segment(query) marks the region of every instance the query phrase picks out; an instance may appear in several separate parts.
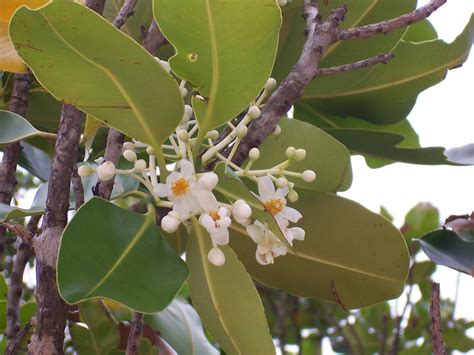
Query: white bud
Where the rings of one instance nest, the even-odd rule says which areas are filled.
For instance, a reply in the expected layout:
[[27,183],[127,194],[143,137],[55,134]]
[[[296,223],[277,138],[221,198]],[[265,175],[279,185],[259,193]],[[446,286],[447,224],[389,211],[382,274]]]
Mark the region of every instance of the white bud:
[[122,151],[130,150],[134,151],[136,147],[134,143],[132,142],[126,142],[123,144]]
[[255,119],[259,117],[261,112],[259,108],[257,106],[253,106],[251,107],[250,107],[247,113],[247,114],[251,120]]
[[135,162],[137,159],[137,154],[132,150],[125,150],[123,153],[124,158],[128,161],[133,162]]
[[290,202],[294,202],[293,203],[298,201],[299,197],[298,193],[294,190],[292,190],[288,193],[287,197]]
[[170,65],[168,61],[166,61],[159,59],[158,61],[161,65],[164,70],[168,73],[172,72],[171,71],[171,69]]
[[293,159],[295,157],[296,153],[296,149],[293,147],[288,147],[286,151],[286,155],[288,159]]
[[78,168],[78,175],[81,177],[86,177],[91,175],[93,171],[92,168],[86,165],[83,165]]
[[316,173],[314,171],[310,170],[307,170],[302,173],[302,177],[303,181],[310,183],[311,182],[315,181],[316,177]]
[[239,125],[236,129],[236,136],[239,138],[244,138],[248,131],[248,128],[244,125]]
[[271,92],[275,90],[277,86],[277,81],[273,78],[269,78],[266,83],[265,86],[265,90],[269,91]]
[[211,249],[208,254],[208,258],[209,262],[210,262],[216,266],[220,266],[224,265],[225,261],[225,256],[221,249],[215,247]]
[[277,179],[276,182],[277,187],[282,188],[283,188],[287,187],[288,183],[288,180],[286,178],[282,177],[281,177]]
[[186,130],[182,129],[184,130],[180,130],[177,134],[177,136],[181,141],[186,142],[189,140],[189,134]]
[[155,153],[153,147],[149,146],[146,148],[146,153],[149,155],[155,155]]
[[135,161],[134,169],[140,172],[144,172],[146,170],[147,164],[145,160],[141,159]]
[[283,7],[284,6],[286,6],[288,2],[288,0],[278,0],[278,4]]
[[241,221],[246,220],[252,215],[252,210],[250,206],[243,200],[239,199],[239,200],[235,201],[232,208],[232,214],[237,221]]
[[252,148],[249,152],[249,158],[252,160],[258,160],[260,156],[260,152],[258,148]]
[[181,95],[182,97],[186,97],[188,93],[188,91],[185,87],[181,87],[180,89]]
[[185,105],[184,108],[184,112],[182,120],[182,123],[185,123],[190,120],[193,114],[193,110],[191,106],[187,105]]
[[200,187],[208,191],[212,191],[214,189],[218,182],[218,177],[215,173],[211,172],[207,172],[209,173],[205,173],[199,178],[198,183]]
[[301,161],[305,159],[306,155],[306,150],[304,149],[297,149],[295,153],[295,155],[294,159],[297,161]]
[[212,130],[207,133],[207,138],[211,138],[209,139],[214,140],[218,138],[219,136],[219,132],[216,130]]
[[105,181],[109,180],[115,176],[116,172],[115,166],[112,162],[108,161],[106,161],[101,165],[97,167],[97,173],[100,180]]
[[281,127],[278,125],[277,124],[273,132],[272,131],[272,135],[277,136],[281,133]]
[[179,219],[170,214],[169,214],[163,218],[161,222],[161,226],[164,231],[168,233],[173,233],[178,229],[181,222]]

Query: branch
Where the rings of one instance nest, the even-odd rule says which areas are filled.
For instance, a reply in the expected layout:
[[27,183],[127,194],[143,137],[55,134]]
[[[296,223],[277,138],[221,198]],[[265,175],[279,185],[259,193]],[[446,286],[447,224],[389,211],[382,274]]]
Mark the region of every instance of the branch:
[[24,228],[20,224],[12,222],[2,222],[0,225],[1,226],[5,228],[15,235],[21,239],[23,243],[28,244],[26,245],[31,246],[32,240],[32,234]]
[[125,23],[128,18],[134,14],[134,9],[136,5],[137,1],[138,0],[126,0],[122,7],[121,8],[117,16],[113,21],[113,24],[115,27],[120,29]]
[[72,173],[71,181],[75,198],[75,208],[76,210],[84,204],[84,189],[81,178],[78,174],[77,168],[75,167]]
[[427,18],[440,7],[448,1],[446,0],[431,0],[428,4],[417,9],[409,13],[393,19],[359,27],[346,29],[340,32],[337,38],[338,41],[359,38],[365,38],[380,34],[386,34],[396,29],[408,26]]
[[385,64],[394,58],[394,54],[379,54],[379,55],[349,64],[344,64],[344,65],[325,68],[318,69],[315,76],[338,74],[341,73],[361,69],[370,66],[380,64]]
[[306,29],[307,39],[304,45],[302,53],[298,61],[286,78],[268,100],[262,112],[260,117],[252,122],[249,127],[248,133],[241,142],[232,161],[239,166],[245,161],[251,148],[259,146],[269,134],[273,132],[280,118],[287,113],[295,101],[301,97],[305,88],[314,77],[316,73],[324,52],[335,40],[338,34],[338,26],[343,20],[347,10],[347,6],[342,6],[334,10],[322,24],[318,24],[318,9],[315,1],[305,0],[305,7],[304,16],[306,20]]
[[158,27],[155,21],[153,21],[144,38],[143,47],[149,51],[152,54],[156,53],[157,50],[168,43],[167,39],[164,36]]
[[143,314],[138,312],[133,312],[133,318],[129,335],[127,343],[126,355],[138,355],[138,349],[143,333],[144,324],[143,321]]
[[85,5],[89,8],[100,14],[102,14],[104,9],[105,4],[105,0],[86,0]]
[[440,287],[439,283],[433,282],[432,285],[432,289],[431,302],[430,309],[431,321],[430,331],[432,336],[433,350],[433,355],[443,355],[446,353],[445,351],[442,333],[442,325],[440,307]]
[[[33,256],[33,250],[29,243],[21,242],[18,248],[17,254],[14,258],[7,298],[7,314],[6,312],[7,324],[6,332],[7,340],[7,347],[14,346],[12,343],[16,343],[17,335],[20,330],[19,315],[20,302],[23,290],[23,276],[26,265],[31,257]],[[25,231],[28,235],[29,241],[33,237],[37,230],[37,227],[41,216],[32,216],[26,227]]]
[[14,355],[18,354],[21,344],[31,328],[32,327],[31,320],[27,322],[27,323],[16,335],[12,342],[8,344],[5,353],[5,355]]

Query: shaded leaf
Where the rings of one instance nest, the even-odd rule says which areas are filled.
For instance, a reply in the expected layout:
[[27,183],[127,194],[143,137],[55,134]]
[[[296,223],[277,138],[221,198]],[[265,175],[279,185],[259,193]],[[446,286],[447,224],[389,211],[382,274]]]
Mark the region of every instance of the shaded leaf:
[[19,163],[20,166],[28,171],[33,175],[39,178],[44,181],[48,180],[49,178],[51,166],[51,160],[49,156],[40,149],[37,148],[32,145],[25,142],[21,142],[22,150],[20,154]]
[[21,116],[13,112],[0,110],[0,145],[7,144],[23,140],[29,137],[35,136],[42,133],[36,129],[25,119]]
[[407,241],[413,238],[419,237],[433,230],[438,228],[440,224],[440,217],[438,209],[429,203],[419,203],[409,211],[405,217],[405,221],[401,229]]
[[200,315],[205,326],[213,337],[227,354],[274,354],[275,350],[265,317],[262,303],[251,279],[233,251],[227,246],[220,247],[225,255],[225,265],[218,267],[208,262],[207,255],[212,246],[211,238],[207,233],[195,220],[192,236],[189,241],[186,257],[190,268],[189,281],[189,287],[194,306]]
[[[64,230],[59,251],[57,266],[58,289],[61,295],[67,303],[74,304],[92,298],[109,298],[140,312],[147,313],[157,312],[169,304],[186,279],[187,271],[184,263],[176,254],[159,233],[154,224],[154,209],[150,209],[146,215],[140,215],[125,210],[99,198],[93,198],[80,208]],[[82,260],[79,265],[76,260]]]

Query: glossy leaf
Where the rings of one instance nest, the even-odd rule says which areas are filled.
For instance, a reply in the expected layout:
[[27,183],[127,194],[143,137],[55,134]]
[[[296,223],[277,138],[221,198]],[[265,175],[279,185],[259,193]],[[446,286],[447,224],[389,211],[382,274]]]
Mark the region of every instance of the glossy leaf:
[[334,286],[343,304],[348,308],[356,308],[365,307],[389,299],[398,297],[403,290],[408,271],[409,259],[407,248],[403,237],[399,231],[385,219],[354,202],[335,195],[319,193],[305,190],[292,206],[302,213],[303,217],[298,223],[306,232],[305,240],[294,242],[294,251],[290,251],[286,256],[278,257],[273,265],[263,266],[258,264],[255,259],[255,244],[251,239],[238,233],[231,236],[231,245],[248,271],[254,278],[268,286],[282,289],[299,296],[335,301]]
[[21,142],[22,149],[19,160],[19,165],[28,171],[33,175],[39,178],[44,181],[48,180],[49,178],[51,167],[51,159],[46,153],[30,144],[25,142]]
[[41,132],[36,129],[25,119],[19,115],[13,112],[0,110],[0,145],[16,142],[39,134]]
[[11,72],[17,72],[22,73],[27,71],[27,67],[17,53],[9,37],[8,29],[9,22],[13,14],[20,6],[25,5],[31,8],[37,8],[47,3],[50,0],[0,0],[0,10],[1,8],[0,17],[0,70]]
[[154,208],[145,215],[134,214],[100,198],[93,198],[80,208],[64,230],[59,251],[57,266],[58,289],[61,295],[67,303],[74,304],[93,298],[108,298],[119,302],[135,310],[145,313],[157,312],[169,304],[186,279],[187,271],[184,263],[176,254],[159,233],[154,224]]
[[474,275],[474,243],[465,241],[454,232],[444,229],[431,232],[419,239],[418,239],[424,252],[431,260],[437,264],[449,267],[458,271],[464,272],[469,275]]
[[158,152],[162,142],[176,127],[182,117],[184,105],[177,84],[163,69],[159,63],[141,46],[119,31],[103,18],[91,10],[75,2],[63,1],[55,1],[40,9],[33,11],[23,7],[14,15],[10,28],[10,35],[20,55],[31,68],[39,82],[59,100],[73,105],[111,126],[139,140],[152,145]]
[[193,304],[201,317],[205,326],[224,351],[228,354],[274,354],[275,350],[265,317],[262,303],[251,279],[233,251],[227,246],[220,247],[225,255],[225,265],[218,267],[208,262],[207,255],[212,246],[211,238],[203,228],[195,221],[193,225],[193,233],[189,241],[186,257],[187,262],[190,268],[189,286]]
[[161,337],[179,354],[197,354],[216,355],[220,352],[210,344],[205,335],[199,316],[190,304],[180,298],[176,298],[170,305],[161,312],[151,315],[146,315],[144,319],[145,323],[153,328],[154,330],[159,331]]
[[45,208],[46,204],[47,192],[47,184],[42,184],[38,189],[36,193],[32,203],[29,209],[21,208],[4,204],[0,204],[0,222],[7,221],[7,220],[23,218],[27,216],[40,215],[44,213]]
[[58,128],[62,104],[51,96],[50,94],[43,89],[37,88],[30,92],[28,99],[28,106],[26,116],[32,124],[39,129],[51,132],[56,132]]
[[[255,0],[223,1],[195,0],[186,2],[186,6],[174,0],[154,0],[155,17],[161,30],[176,49],[176,55],[169,60],[174,73],[181,78],[193,84],[206,101],[192,100],[200,126],[200,132],[204,134],[211,128],[221,125],[241,112],[259,93],[271,73],[278,43],[278,34],[281,23],[280,8],[274,0]],[[186,27],[193,31],[183,31],[182,18],[186,18]],[[254,16],[258,13],[258,19]]]
[[428,203],[419,203],[409,211],[405,217],[405,222],[401,229],[407,241],[421,236],[433,230],[438,228],[440,225],[440,217],[438,209],[432,205]]
[[279,123],[282,129],[281,133],[277,136],[271,136],[267,138],[261,147],[261,158],[255,162],[253,166],[257,169],[269,168],[278,164],[287,159],[285,153],[286,149],[290,146],[295,146],[295,148],[304,148],[307,152],[306,158],[300,162],[293,162],[288,170],[298,172],[302,172],[308,169],[314,170],[317,175],[315,182],[311,183],[305,183],[302,179],[296,178],[292,179],[296,187],[308,189],[323,192],[343,191],[348,189],[352,182],[352,172],[349,152],[343,145],[326,133],[317,127],[313,125],[293,119],[282,119]]

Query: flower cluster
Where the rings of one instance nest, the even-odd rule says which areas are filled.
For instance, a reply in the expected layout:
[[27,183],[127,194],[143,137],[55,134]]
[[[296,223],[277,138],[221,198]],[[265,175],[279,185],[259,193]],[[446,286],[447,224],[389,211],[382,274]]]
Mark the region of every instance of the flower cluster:
[[[240,231],[245,230],[251,240],[256,243],[256,261],[262,265],[272,264],[275,258],[284,255],[288,252],[287,246],[304,239],[306,233],[302,228],[293,225],[303,217],[296,209],[288,206],[288,202],[295,202],[299,199],[293,184],[288,178],[300,178],[307,183],[315,180],[316,175],[311,169],[301,173],[288,170],[292,162],[305,160],[306,150],[289,147],[286,151],[286,160],[268,169],[252,170],[252,166],[256,160],[260,159],[260,151],[254,147],[249,154],[249,160],[245,167],[240,167],[232,163],[231,159],[242,139],[247,133],[250,122],[260,116],[260,109],[269,95],[276,87],[276,81],[270,77],[258,99],[249,105],[247,112],[237,125],[228,122],[228,134],[222,137],[216,129],[200,136],[198,121],[193,119],[194,113],[190,105],[185,105],[183,118],[173,134],[169,138],[167,144],[163,144],[159,152],[139,141],[126,142],[123,146],[122,154],[124,159],[134,165],[129,169],[119,169],[111,162],[99,157],[96,168],[86,165],[81,166],[78,171],[79,175],[86,176],[96,172],[100,181],[112,180],[116,175],[128,176],[140,181],[153,197],[157,206],[169,208],[170,212],[161,220],[161,228],[168,233],[175,233],[180,225],[191,226],[190,219],[198,223],[208,232],[212,245],[207,256],[209,261],[218,267],[225,263],[225,256],[221,247],[229,244],[230,238],[229,228],[235,228]],[[253,180],[257,183],[260,208],[272,216],[280,231],[272,229],[265,223],[254,217],[253,210],[247,202],[233,195],[225,197],[227,202],[218,201],[214,191],[219,182],[219,176],[213,172],[197,172],[194,165],[196,150],[203,147],[207,150],[203,152],[201,160],[204,165],[211,160],[221,161],[239,177]],[[174,162],[171,174],[165,164],[165,159]],[[232,147],[228,155],[220,154],[226,147]],[[179,84],[185,97],[186,81]],[[272,134],[277,135],[282,131],[278,125]],[[148,160],[138,158],[144,153],[148,155]],[[169,67],[166,62],[160,61],[168,72]],[[163,163],[157,167],[157,161]],[[280,240],[275,233],[281,236]]]

